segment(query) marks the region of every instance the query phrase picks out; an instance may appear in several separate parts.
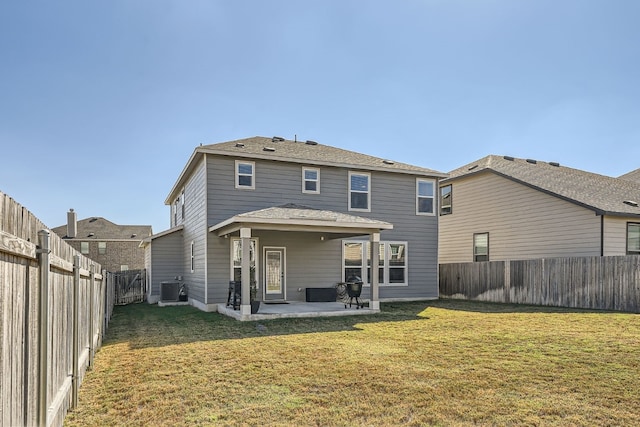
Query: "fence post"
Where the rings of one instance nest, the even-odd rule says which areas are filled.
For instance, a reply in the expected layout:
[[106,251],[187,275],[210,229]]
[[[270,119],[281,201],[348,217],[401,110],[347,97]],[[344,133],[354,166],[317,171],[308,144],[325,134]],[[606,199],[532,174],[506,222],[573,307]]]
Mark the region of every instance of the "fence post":
[[39,378],[38,401],[38,425],[46,427],[47,423],[48,401],[47,402],[48,375],[49,323],[49,283],[50,261],[50,232],[47,230],[39,230],[38,235],[39,249],[36,250],[39,255],[39,309],[40,313],[39,318]]
[[80,255],[74,255],[74,261],[73,265],[74,271],[73,296],[73,331],[72,354],[73,359],[72,394],[72,399],[71,408],[77,407],[78,403],[79,375],[79,331],[80,303],[79,299],[80,295],[79,291],[80,285]]
[[93,367],[94,353],[94,336],[95,332],[94,313],[94,297],[95,293],[94,291],[95,281],[94,264],[90,264],[90,270],[89,293],[89,366]]
[[510,266],[511,268],[510,260],[505,260],[504,263],[504,287],[505,303],[510,303]]

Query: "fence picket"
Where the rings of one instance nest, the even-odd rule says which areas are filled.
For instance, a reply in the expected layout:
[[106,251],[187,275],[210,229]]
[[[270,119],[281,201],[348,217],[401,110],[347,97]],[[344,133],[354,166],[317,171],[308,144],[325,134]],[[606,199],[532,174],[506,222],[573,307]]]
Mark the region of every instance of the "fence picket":
[[[456,298],[496,302],[610,310],[640,313],[640,255],[622,256],[558,258],[542,259],[440,264],[439,269],[440,296],[444,298]],[[509,280],[505,281],[505,275]]]

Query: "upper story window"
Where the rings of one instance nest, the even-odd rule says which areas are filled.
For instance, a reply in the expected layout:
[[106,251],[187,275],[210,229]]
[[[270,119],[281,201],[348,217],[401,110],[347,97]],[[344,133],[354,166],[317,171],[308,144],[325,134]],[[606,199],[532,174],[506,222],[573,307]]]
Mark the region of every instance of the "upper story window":
[[350,172],[349,173],[349,210],[358,211],[370,211],[371,202],[370,197],[370,173]]
[[473,236],[473,254],[474,262],[489,261],[489,233],[475,233]]
[[185,193],[184,188],[180,197],[181,207],[181,212],[182,218],[184,221],[185,213]]
[[244,189],[255,189],[255,162],[242,161],[236,160],[235,165],[235,188]]
[[640,223],[627,223],[627,255],[640,255]]
[[106,254],[107,245],[106,242],[98,242],[98,250],[99,254]]
[[446,215],[452,213],[452,185],[448,185],[440,188],[440,215]]
[[82,254],[88,254],[89,252],[89,242],[81,242],[81,245],[80,250]]
[[430,179],[422,179],[418,178],[416,181],[416,215],[434,215],[434,193],[435,181]]
[[320,169],[315,168],[302,167],[302,192],[316,194],[320,193]]

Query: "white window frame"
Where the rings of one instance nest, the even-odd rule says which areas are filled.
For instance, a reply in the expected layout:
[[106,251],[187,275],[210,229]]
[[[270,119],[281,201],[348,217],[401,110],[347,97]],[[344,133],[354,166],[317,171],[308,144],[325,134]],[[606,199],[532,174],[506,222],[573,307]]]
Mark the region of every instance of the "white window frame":
[[[254,257],[255,264],[256,284],[256,289],[260,289],[259,271],[260,250],[259,243],[259,239],[255,237],[251,237],[250,240],[254,242],[255,246]],[[242,238],[236,237],[234,238],[230,238],[230,243],[229,247],[230,253],[230,281],[234,280],[234,245],[234,241],[241,241]]]
[[120,266],[120,271],[127,271],[129,270],[129,266],[125,264],[124,264]]
[[[302,193],[311,194],[320,194],[320,168],[302,167]],[[306,189],[306,182],[316,182],[316,191]],[[306,172],[309,171],[317,173],[317,178],[315,180],[306,178]]]
[[[80,242],[80,250],[81,254],[89,254],[90,250],[90,247],[89,242]],[[83,250],[83,247],[86,243],[86,251]]]
[[103,255],[105,255],[107,252],[107,242],[103,241],[99,241],[98,244],[98,254]]
[[[256,175],[255,162],[251,161],[237,160],[235,162],[235,188],[238,189],[250,190],[254,190],[255,188]],[[240,169],[240,165],[251,165],[252,169],[252,175],[244,174],[240,174],[239,167]],[[244,185],[240,185],[240,176],[251,176],[251,186]]]
[[[435,216],[436,208],[436,199],[435,195],[436,187],[436,182],[434,179],[416,178],[416,215],[425,216]],[[420,199],[432,199],[432,208],[431,212],[424,212],[420,211]],[[420,194],[420,183],[426,183],[431,184],[432,190],[432,196],[424,195]]]
[[[371,212],[371,174],[367,172],[349,171],[348,176],[348,211]],[[359,175],[367,177],[367,191],[365,192],[358,190],[353,190],[351,186],[352,182],[352,176]],[[367,194],[367,208],[356,208],[352,207],[352,198],[351,196],[353,192],[364,194]]]
[[[379,243],[383,248],[380,253],[383,254],[383,264],[378,266],[383,270],[383,279],[378,286],[408,286],[408,258],[409,246],[407,241],[380,241]],[[371,286],[371,281],[369,275],[369,269],[371,265],[370,260],[370,241],[362,240],[342,240],[342,281],[346,281],[345,272],[346,267],[345,264],[345,244],[350,243],[354,243],[361,244],[361,255],[362,265],[360,266],[362,273],[361,277],[365,286]],[[402,268],[395,266],[390,266],[390,259],[391,253],[390,246],[395,244],[404,245],[405,250],[404,259],[404,283],[390,283],[389,276],[389,268]],[[348,266],[353,267],[358,268],[358,266]]]

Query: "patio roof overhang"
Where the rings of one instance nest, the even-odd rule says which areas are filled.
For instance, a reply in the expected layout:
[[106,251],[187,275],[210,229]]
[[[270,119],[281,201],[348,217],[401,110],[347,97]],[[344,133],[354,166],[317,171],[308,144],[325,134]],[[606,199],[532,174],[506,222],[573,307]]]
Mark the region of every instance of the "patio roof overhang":
[[327,210],[322,210],[298,205],[288,204],[239,214],[217,224],[209,227],[209,231],[221,236],[235,234],[242,228],[249,228],[255,230],[286,231],[296,231],[324,233],[338,237],[368,235],[382,231],[393,229],[393,223]]

